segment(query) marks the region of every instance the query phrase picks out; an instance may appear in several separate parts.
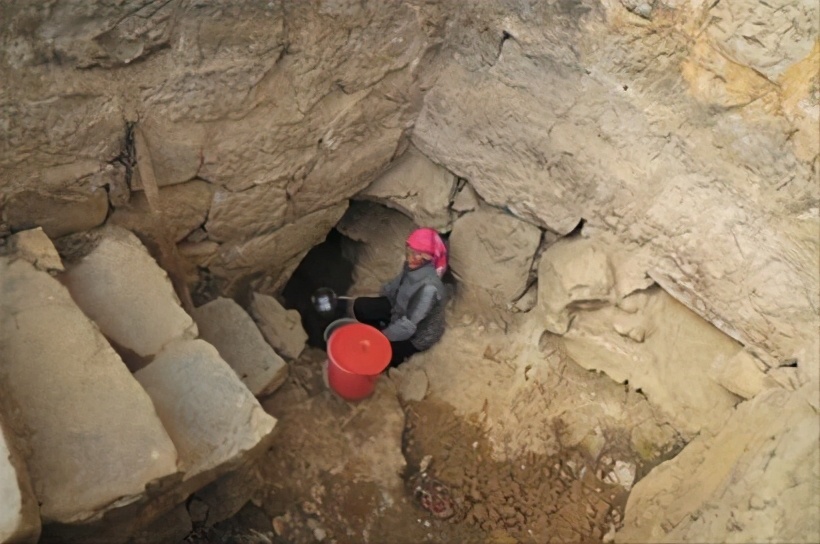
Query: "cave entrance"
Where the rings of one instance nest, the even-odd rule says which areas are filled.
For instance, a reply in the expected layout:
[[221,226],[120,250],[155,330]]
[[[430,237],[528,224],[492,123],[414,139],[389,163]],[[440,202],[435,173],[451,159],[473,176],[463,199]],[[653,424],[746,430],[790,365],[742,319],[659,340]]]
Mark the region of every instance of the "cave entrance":
[[323,242],[313,247],[302,260],[284,287],[281,295],[286,308],[297,310],[301,316],[302,324],[308,336],[308,345],[324,350],[325,344],[323,335],[326,328],[334,319],[323,317],[314,309],[311,297],[318,288],[329,288],[339,295],[347,293],[353,282],[352,277],[356,262],[356,256],[350,239],[345,237],[338,229],[332,228]]

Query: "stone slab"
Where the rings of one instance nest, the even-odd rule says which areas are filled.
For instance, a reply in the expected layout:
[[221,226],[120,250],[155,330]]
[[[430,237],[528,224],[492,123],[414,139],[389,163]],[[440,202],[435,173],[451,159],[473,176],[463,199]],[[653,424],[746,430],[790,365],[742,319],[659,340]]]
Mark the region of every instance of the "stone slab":
[[295,310],[286,310],[274,297],[254,292],[251,303],[251,313],[265,339],[274,349],[278,354],[287,359],[292,360],[296,359],[304,349],[307,342],[308,336],[302,325],[300,314]]
[[258,447],[264,447],[277,421],[267,414],[215,348],[202,339],[175,341],[163,350],[151,364],[135,373],[136,378],[153,400],[158,414],[179,452],[181,469],[184,473],[184,482],[192,492],[240,464],[244,455]]
[[197,334],[196,324],[182,308],[165,271],[161,269],[136,237],[126,230],[116,227],[106,227],[99,243],[92,251],[77,263],[69,267],[66,276],[66,282],[73,298],[84,313],[97,323],[101,330],[110,340],[142,357],[148,357],[156,354],[169,342],[182,338],[194,338]]
[[91,229],[105,222],[108,210],[108,197],[105,189],[93,187],[86,191],[78,190],[69,190],[44,194],[34,190],[24,191],[13,196],[9,199],[4,213],[12,230],[26,230],[40,226],[51,239]]
[[780,389],[767,390],[739,406],[723,426],[706,430],[673,459],[657,467],[635,485],[627,503],[623,528],[616,534],[616,543],[711,542],[721,533],[724,541],[751,542],[820,542],[820,518],[816,514],[820,505],[817,483],[820,478],[820,416],[806,400],[807,396],[816,397],[816,386],[808,385],[800,392],[790,392]]
[[0,383],[4,392],[17,407],[30,453],[27,460],[43,521],[73,522],[87,519],[104,510],[139,498],[148,483],[176,473],[177,451],[157,416],[151,401],[98,329],[74,303],[65,287],[47,273],[38,271],[28,262],[0,260],[0,360],[4,361]]
[[416,224],[441,230],[448,229],[450,224],[450,213],[449,208],[450,200],[455,188],[456,177],[444,168],[434,163],[411,145],[405,153],[392,164],[390,168],[357,196],[374,200],[396,209],[410,217]]
[[10,249],[18,256],[24,259],[34,265],[40,270],[49,271],[64,271],[64,267],[60,257],[52,242],[41,227],[36,228],[19,232],[10,237]]
[[271,393],[283,384],[288,372],[287,365],[265,340],[256,324],[247,312],[232,299],[220,297],[195,309],[194,314],[201,338],[215,347],[223,359],[231,366],[242,381],[253,394],[257,396]]

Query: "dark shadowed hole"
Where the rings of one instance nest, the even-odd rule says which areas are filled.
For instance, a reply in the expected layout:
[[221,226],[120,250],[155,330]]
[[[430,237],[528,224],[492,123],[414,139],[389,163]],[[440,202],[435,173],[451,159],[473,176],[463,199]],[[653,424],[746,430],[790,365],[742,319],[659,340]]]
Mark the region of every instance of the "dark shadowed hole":
[[[311,296],[318,288],[325,287],[333,289],[337,295],[345,295],[352,284],[352,274],[354,265],[349,256],[344,255],[343,244],[344,236],[334,227],[324,241],[311,249],[298,266],[281,292],[285,308],[297,310],[300,314],[303,326],[308,335],[308,344],[314,347],[325,349],[323,334],[326,327],[335,318],[324,318],[317,313],[311,301]],[[340,301],[340,313],[344,311],[344,304]]]

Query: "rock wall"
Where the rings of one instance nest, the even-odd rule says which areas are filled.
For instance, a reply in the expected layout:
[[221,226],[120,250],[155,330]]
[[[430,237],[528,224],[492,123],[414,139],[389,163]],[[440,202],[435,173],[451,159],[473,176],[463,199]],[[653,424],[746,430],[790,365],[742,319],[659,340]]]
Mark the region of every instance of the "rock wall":
[[[484,274],[503,269],[508,256],[487,244],[493,229],[479,241],[460,231],[493,206],[529,233],[511,282],[498,285],[497,300],[534,307],[548,331],[563,333],[577,356],[639,339],[640,327],[613,324],[617,342],[584,343],[584,330],[601,330],[632,294],[656,284],[735,341],[711,376],[750,403],[724,395],[718,420],[772,427],[774,436],[791,441],[771,404],[798,411],[794,425],[817,424],[816,386],[820,378],[820,293],[819,76],[818,5],[810,0],[763,3],[754,1],[602,0],[435,2],[234,2],[134,0],[120,4],[76,0],[37,4],[16,0],[4,4],[0,21],[0,121],[4,134],[0,151],[0,235],[39,225],[53,238],[91,229],[107,221],[126,226],[165,254],[182,283],[197,284],[204,272],[228,295],[252,281],[263,292],[278,291],[303,256],[341,219],[354,195],[381,201],[453,233],[457,247],[478,243],[499,259]],[[747,500],[750,491],[728,475],[719,488],[686,486],[679,475],[703,470],[702,455],[681,456],[672,468],[655,472],[635,489],[622,539],[710,540],[760,540],[760,526],[727,519],[733,508],[761,510],[780,527],[802,511],[789,506],[804,501],[816,507],[820,460],[810,449],[799,449],[805,472],[768,476],[767,490],[788,490],[789,477],[802,486],[779,506]],[[539,287],[528,291],[527,265],[551,240],[579,229],[606,249],[614,260],[602,296],[548,290],[546,277],[561,278],[558,259],[539,266]],[[691,447],[718,452],[726,467],[750,467],[778,451],[755,446],[748,452],[715,449],[716,441],[743,439],[719,428],[703,435]],[[467,283],[486,281],[468,258],[454,260]],[[799,408],[765,377],[813,399]],[[818,526],[795,524],[794,540],[818,540]],[[436,179],[429,191],[414,192],[407,180],[420,175]],[[675,519],[664,519],[666,505],[680,501]],[[694,432],[703,424],[699,416],[679,424]],[[696,515],[720,502],[720,516]],[[552,309],[549,292],[566,298]],[[653,374],[653,388],[671,395]],[[624,379],[622,369],[608,368],[613,378]],[[378,277],[358,278],[368,289]],[[661,527],[664,535],[644,532],[646,527]],[[375,270],[383,256],[369,255]]]
[[[198,263],[231,280],[265,275],[278,288],[308,249],[320,241],[345,210],[338,205],[368,185],[401,148],[420,106],[420,71],[436,42],[414,5],[399,1],[366,5],[349,2],[222,2],[137,0],[115,5],[100,1],[73,0],[59,3],[6,2],[2,8],[0,66],[3,142],[0,152],[1,232],[57,222],[47,233],[53,237],[89,229],[105,221],[105,198],[99,215],[99,197],[107,192],[118,222],[133,228],[137,222],[129,214],[154,211],[171,225],[173,243],[190,237]],[[188,198],[195,204],[203,191],[181,197],[173,187],[193,181],[209,183],[212,195],[205,193],[206,207],[194,204],[184,223],[162,203]],[[290,225],[298,225],[278,237],[271,234]]]

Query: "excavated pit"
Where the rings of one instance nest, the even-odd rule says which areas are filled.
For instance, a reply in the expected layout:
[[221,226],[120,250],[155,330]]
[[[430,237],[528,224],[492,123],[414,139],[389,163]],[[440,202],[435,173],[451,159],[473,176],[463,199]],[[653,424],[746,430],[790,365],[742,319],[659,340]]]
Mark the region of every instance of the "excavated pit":
[[[498,392],[504,381],[516,380],[517,368],[508,358],[521,346],[498,345],[522,317],[489,306],[489,300],[467,298],[455,288],[448,307],[449,332],[439,347],[419,360],[418,356],[382,376],[375,396],[358,403],[346,403],[329,390],[322,376],[325,362],[323,332],[330,319],[317,316],[309,297],[318,287],[331,287],[339,294],[347,293],[357,278],[357,254],[368,254],[368,247],[333,229],[324,241],[307,253],[281,292],[284,306],[300,311],[310,347],[292,365],[289,380],[279,391],[263,399],[263,407],[278,419],[276,443],[243,483],[253,482],[252,500],[234,517],[211,526],[204,518],[186,539],[189,543],[228,542],[299,544],[319,541],[414,542],[608,542],[622,525],[630,488],[656,464],[675,455],[684,446],[684,438],[669,428],[641,394],[600,374],[582,369],[568,357],[558,336],[543,335],[535,357],[523,367],[524,383],[512,399]],[[635,440],[633,425],[602,416],[584,421],[565,416],[566,411],[576,409],[579,397],[640,414],[646,439]],[[429,393],[425,379],[444,358],[464,365],[447,368],[450,394]],[[480,410],[457,410],[451,394],[483,398]],[[483,347],[479,362],[459,353],[467,342]],[[503,424],[488,410],[491,403],[512,414]],[[499,432],[530,438],[499,444]],[[360,455],[356,448],[375,444],[372,454]],[[382,208],[377,211],[401,219],[398,213]],[[353,205],[374,211],[373,204]],[[393,427],[380,421],[385,413]]]
[[[449,1],[363,2],[74,1],[5,2],[0,23],[0,121],[5,137],[0,157],[0,449],[0,487],[12,506],[0,509],[0,541],[130,543],[475,542],[819,542],[820,414],[819,137],[818,2],[575,0],[544,2]],[[319,283],[350,294],[371,294],[401,263],[404,237],[414,224],[434,227],[447,235],[457,287],[447,309],[447,332],[439,344],[381,377],[372,398],[352,405],[337,398],[324,382],[321,322],[310,316],[306,297]]]

